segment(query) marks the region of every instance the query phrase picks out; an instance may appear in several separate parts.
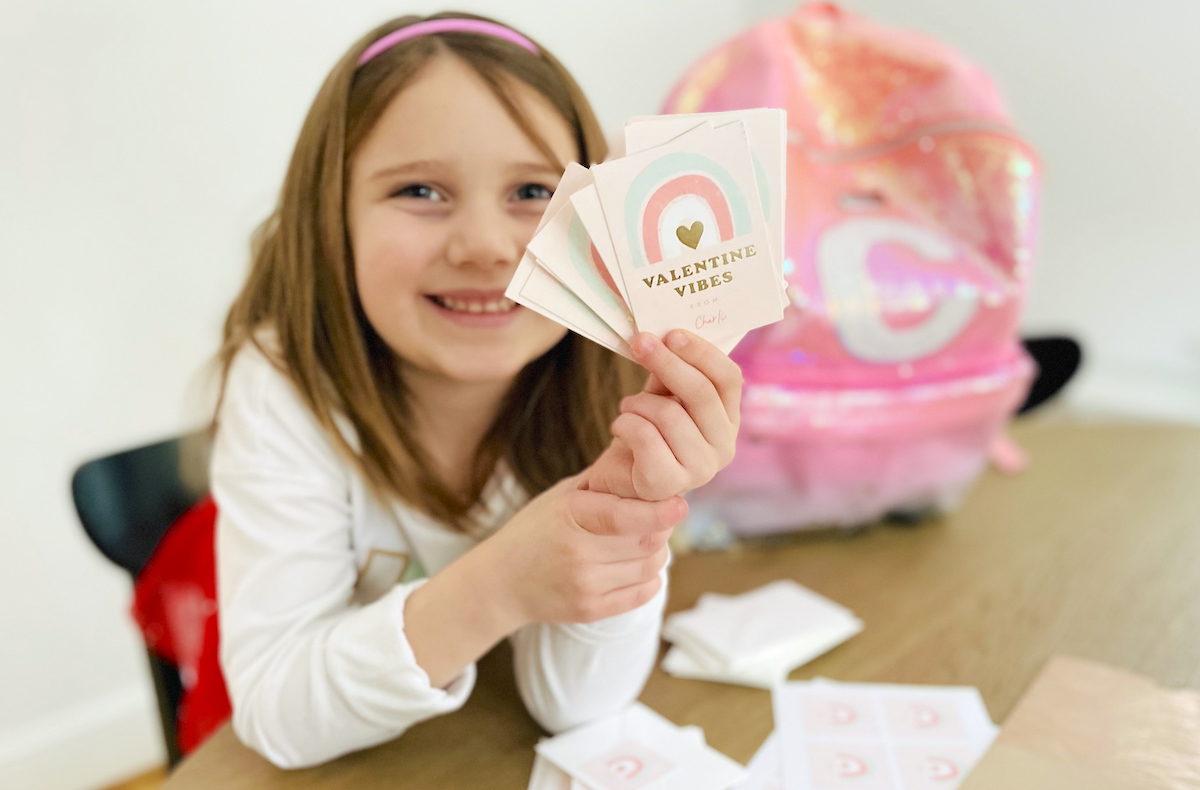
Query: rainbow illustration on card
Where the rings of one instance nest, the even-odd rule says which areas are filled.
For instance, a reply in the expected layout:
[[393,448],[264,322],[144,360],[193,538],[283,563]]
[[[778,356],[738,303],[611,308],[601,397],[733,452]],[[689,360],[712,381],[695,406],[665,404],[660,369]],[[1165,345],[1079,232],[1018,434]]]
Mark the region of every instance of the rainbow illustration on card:
[[624,214],[632,267],[636,269],[666,261],[753,232],[751,208],[739,184],[727,170],[708,156],[685,151],[669,153],[651,162],[631,182],[625,199]]
[[619,291],[612,277],[591,240],[580,218],[575,214],[571,219],[568,234],[568,252],[571,260],[578,272],[597,294],[601,294],[615,308],[622,309],[624,304]]
[[[628,344],[639,330],[663,335],[675,328],[688,329],[727,352],[749,331],[781,319],[786,298],[780,264],[761,205],[769,200],[770,186],[783,180],[771,158],[772,170],[765,174],[751,147],[744,122],[731,117],[721,127],[674,117],[662,121],[670,126],[691,125],[681,134],[670,134],[663,144],[586,168],[574,162],[568,166],[527,249],[528,253],[505,295],[619,353],[632,356]],[[589,310],[583,323],[574,323],[565,315],[580,316],[579,301]],[[780,113],[772,124],[783,130],[781,111],[755,110],[755,120],[765,113]],[[655,121],[639,121],[648,136],[657,136]],[[529,266],[549,276],[535,277]]]

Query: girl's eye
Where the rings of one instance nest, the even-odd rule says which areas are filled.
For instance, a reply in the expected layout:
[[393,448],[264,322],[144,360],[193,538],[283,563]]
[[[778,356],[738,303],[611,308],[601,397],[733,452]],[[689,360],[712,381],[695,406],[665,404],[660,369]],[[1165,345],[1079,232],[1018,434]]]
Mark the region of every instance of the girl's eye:
[[543,185],[534,183],[529,183],[523,185],[516,190],[516,196],[518,200],[549,200],[553,195],[553,190]]
[[425,200],[439,201],[444,199],[442,195],[431,186],[424,184],[413,184],[401,188],[392,193],[392,197],[407,197]]

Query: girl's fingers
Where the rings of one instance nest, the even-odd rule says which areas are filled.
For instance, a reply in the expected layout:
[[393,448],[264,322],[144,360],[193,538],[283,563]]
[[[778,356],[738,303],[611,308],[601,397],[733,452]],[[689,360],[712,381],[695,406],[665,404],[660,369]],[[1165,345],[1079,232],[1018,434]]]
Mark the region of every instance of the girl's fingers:
[[730,420],[736,426],[740,420],[740,405],[743,382],[741,369],[731,358],[714,345],[695,334],[682,329],[675,329],[664,338],[667,347],[706,376],[716,390]]
[[632,483],[638,497],[650,501],[667,499],[687,489],[690,477],[687,471],[679,462],[656,426],[644,417],[633,413],[622,413],[612,424],[612,434],[626,443],[632,452]]
[[618,437],[614,437],[608,448],[601,455],[585,472],[579,488],[613,494],[621,497],[636,498],[638,492],[632,487],[631,471],[634,461],[633,453],[626,443]]
[[720,425],[727,423],[735,426],[739,424],[742,381],[741,372],[737,365],[712,344],[685,330],[672,330],[667,336],[668,345],[649,333],[641,333],[631,344],[636,359],[652,374],[653,380],[679,399],[707,438],[713,443],[720,440]]
[[668,550],[665,545],[659,550],[650,555],[625,562],[615,562],[604,567],[596,579],[600,585],[607,588],[608,592],[604,594],[605,598],[611,597],[613,593],[655,581],[658,577],[663,565],[667,564]]
[[570,517],[579,527],[597,536],[627,536],[638,538],[670,531],[687,513],[687,502],[680,496],[664,498],[660,501],[646,501],[595,491],[578,490],[571,493],[567,501]]
[[592,622],[625,613],[641,606],[653,599],[661,587],[661,580],[657,575],[652,579],[642,583],[611,591],[598,599],[594,605],[588,607],[587,611],[572,619],[573,622]]
[[[671,397],[643,392],[626,398],[621,403],[621,412],[635,414],[645,418],[655,426],[680,465],[690,472],[690,486],[694,487],[708,481],[718,470],[718,450],[713,447],[699,429],[690,415],[678,401]],[[721,431],[731,445],[735,436],[732,426],[727,426]]]

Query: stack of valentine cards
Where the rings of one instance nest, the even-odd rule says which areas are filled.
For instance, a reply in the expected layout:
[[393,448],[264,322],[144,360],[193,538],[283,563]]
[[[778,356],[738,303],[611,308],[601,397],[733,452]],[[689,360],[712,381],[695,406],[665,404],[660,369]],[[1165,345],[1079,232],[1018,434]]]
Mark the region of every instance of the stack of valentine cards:
[[728,790],[746,779],[747,773],[743,767],[705,744],[702,730],[695,727],[680,728],[639,703],[634,703],[620,714],[542,741],[535,747],[537,754],[529,785],[529,790],[672,790]]
[[691,330],[728,352],[750,330],[781,319],[787,299],[782,271],[786,130],[783,110],[759,109],[726,113],[635,118],[625,128],[627,155],[589,168],[569,165],[505,295],[617,353],[630,357],[629,342],[639,330],[662,335],[675,327]]
[[765,688],[771,688],[784,682],[791,671],[824,653],[861,631],[864,625],[850,610],[790,580],[780,580],[737,596],[704,593],[694,609],[673,614],[664,621],[663,637],[674,644],[663,660],[663,668],[671,675]]
[[998,733],[976,688],[836,682],[817,678],[813,681],[788,683],[773,689],[775,729],[750,764],[750,778],[738,790],[781,788],[788,790],[832,790],[836,788],[877,788],[891,790],[926,790],[930,788],[956,789]]

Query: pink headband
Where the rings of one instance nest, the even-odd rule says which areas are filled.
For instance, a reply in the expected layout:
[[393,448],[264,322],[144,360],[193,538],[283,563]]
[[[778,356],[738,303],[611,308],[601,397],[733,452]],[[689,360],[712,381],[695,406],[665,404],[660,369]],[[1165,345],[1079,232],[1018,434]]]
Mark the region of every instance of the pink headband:
[[409,25],[384,36],[371,44],[359,57],[358,63],[360,67],[396,44],[412,38],[424,35],[447,32],[462,32],[488,35],[508,41],[522,47],[535,55],[541,54],[536,45],[526,37],[507,27],[487,21],[461,18],[447,18],[424,21]]

